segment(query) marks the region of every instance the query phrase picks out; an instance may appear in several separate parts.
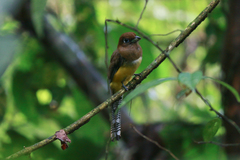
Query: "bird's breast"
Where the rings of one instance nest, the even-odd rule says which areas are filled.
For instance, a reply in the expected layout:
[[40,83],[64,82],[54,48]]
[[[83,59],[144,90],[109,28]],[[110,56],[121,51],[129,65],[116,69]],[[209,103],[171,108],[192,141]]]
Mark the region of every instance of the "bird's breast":
[[114,75],[111,83],[110,86],[113,92],[114,93],[121,89],[122,87],[122,82],[125,85],[131,80],[133,75],[141,63],[142,59],[142,57],[139,57],[139,58],[133,61],[129,62],[127,62],[127,61],[123,63],[123,64]]

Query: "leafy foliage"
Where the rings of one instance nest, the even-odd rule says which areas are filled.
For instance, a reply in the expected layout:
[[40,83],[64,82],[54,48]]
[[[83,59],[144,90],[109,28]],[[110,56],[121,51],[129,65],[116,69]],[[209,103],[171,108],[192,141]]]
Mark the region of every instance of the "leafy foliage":
[[236,89],[231,86],[228,84],[222,81],[209,77],[203,77],[206,79],[210,79],[222,85],[232,92],[233,94],[236,98],[239,103],[240,101],[240,96]]
[[[215,135],[221,124],[218,119],[213,119],[214,115],[193,93],[184,99],[179,99],[198,85],[217,110],[221,110],[219,87],[200,80],[208,78],[203,76],[202,72],[194,72],[200,68],[204,74],[213,77],[219,77],[219,54],[223,37],[219,38],[226,26],[224,14],[219,7],[211,13],[211,18],[206,20],[194,33],[189,36],[185,43],[172,52],[170,56],[185,72],[178,75],[170,62],[166,61],[149,75],[145,81],[125,97],[122,106],[134,98],[131,108],[127,108],[131,116],[136,123],[164,123],[166,127],[159,131],[166,145],[180,158],[187,159],[202,159],[207,156],[211,159],[216,159],[217,153],[221,154],[222,159],[227,159],[224,152],[219,146],[197,146],[191,139],[199,139],[202,135],[203,124],[209,121],[204,130],[204,140],[209,141],[215,136],[219,138],[224,135],[224,131],[220,131]],[[70,74],[60,65],[59,60],[52,56],[47,49],[42,47],[36,39],[26,32],[21,32],[21,38],[12,33],[19,33],[20,26],[9,16],[0,17],[0,77],[0,159],[20,150],[24,146],[29,146],[51,135],[70,124],[91,110],[94,106],[73,81]],[[44,35],[43,28],[43,17],[47,12],[52,15],[51,23],[57,20],[58,31],[71,35],[79,44],[95,67],[106,77],[106,69],[104,61],[105,52],[104,33],[104,18],[119,19],[125,23],[135,26],[145,1],[90,1],[68,0],[56,1],[38,0],[33,0],[31,6],[31,15],[38,37]],[[32,153],[31,157],[38,159],[98,159],[103,156],[109,132],[109,124],[98,114],[86,125],[69,136],[72,142],[65,151],[61,151],[58,141]],[[178,2],[164,1],[150,1],[139,24],[138,28],[148,35],[159,33],[167,33],[176,29],[184,29],[193,18],[207,5],[208,1],[197,1],[183,0]],[[143,50],[143,61],[137,72],[141,71],[160,54],[150,43],[143,39],[139,42]],[[118,25],[109,24],[108,32],[109,47],[108,51],[109,55],[116,49],[119,35],[130,30]],[[178,34],[174,33],[168,36],[151,36],[164,49]],[[120,153],[125,151],[121,144],[111,144],[109,156],[113,159],[120,157]],[[222,81],[214,80],[230,89],[239,101],[239,96],[233,88]],[[186,87],[182,89],[171,80],[177,80]],[[40,101],[48,94],[49,99],[44,102]],[[4,0],[1,3],[9,1]]]
[[179,82],[185,85],[191,89],[193,90],[196,86],[202,79],[202,72],[200,71],[198,71],[191,74],[192,73],[180,73],[178,77]]
[[34,25],[35,28],[38,35],[38,36],[42,37],[43,35],[43,27],[44,13],[47,0],[32,0],[31,3],[31,12],[32,18]]
[[212,140],[212,139],[215,135],[221,126],[222,122],[219,118],[216,118],[212,120],[207,123],[204,128],[203,133],[203,137],[204,141],[206,141],[207,142]]
[[162,79],[154,80],[152,81],[139,86],[140,87],[138,87],[133,91],[126,96],[122,102],[119,107],[120,108],[125,105],[131,100],[137,96],[141,94],[150,88],[160,84],[164,82],[170,81],[172,80],[176,80],[176,78],[164,78],[166,79]]

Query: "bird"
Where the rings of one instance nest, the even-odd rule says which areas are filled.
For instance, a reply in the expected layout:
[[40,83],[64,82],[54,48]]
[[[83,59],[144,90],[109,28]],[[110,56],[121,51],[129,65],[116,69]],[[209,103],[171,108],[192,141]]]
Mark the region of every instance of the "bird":
[[[112,95],[118,91],[123,88],[122,87],[126,90],[128,90],[126,87],[127,83],[132,80],[133,75],[140,65],[142,61],[142,49],[138,42],[138,41],[142,39],[133,32],[126,32],[121,35],[119,39],[117,48],[113,53],[111,57],[109,66],[108,71],[108,75],[110,90]],[[110,105],[110,110],[111,132],[111,139],[112,141],[116,140],[118,141],[121,137],[121,115],[119,110],[115,113],[123,98],[123,96],[121,96],[121,97]]]

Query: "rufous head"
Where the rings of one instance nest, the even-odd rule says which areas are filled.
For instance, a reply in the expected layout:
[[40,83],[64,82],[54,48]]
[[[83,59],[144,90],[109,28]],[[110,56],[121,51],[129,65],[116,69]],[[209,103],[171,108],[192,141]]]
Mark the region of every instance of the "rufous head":
[[141,38],[139,36],[135,36],[137,35],[133,32],[128,32],[124,33],[120,36],[118,44],[118,46],[122,45],[120,46],[127,46],[138,42]]
[[132,61],[137,59],[142,56],[142,49],[138,42],[141,38],[134,33],[132,32],[127,32],[125,33],[124,33],[120,36],[118,44],[118,50],[122,57],[129,61]]

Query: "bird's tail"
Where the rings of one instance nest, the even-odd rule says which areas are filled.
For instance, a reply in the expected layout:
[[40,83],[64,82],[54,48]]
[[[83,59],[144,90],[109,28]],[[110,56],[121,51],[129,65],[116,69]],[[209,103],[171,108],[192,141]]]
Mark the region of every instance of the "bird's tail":
[[121,99],[119,99],[113,103],[112,102],[110,114],[111,120],[111,140],[114,141],[115,139],[118,140],[121,138],[121,114],[119,109],[117,112],[118,113],[115,113],[118,107],[122,101],[123,97],[122,95],[120,98]]

